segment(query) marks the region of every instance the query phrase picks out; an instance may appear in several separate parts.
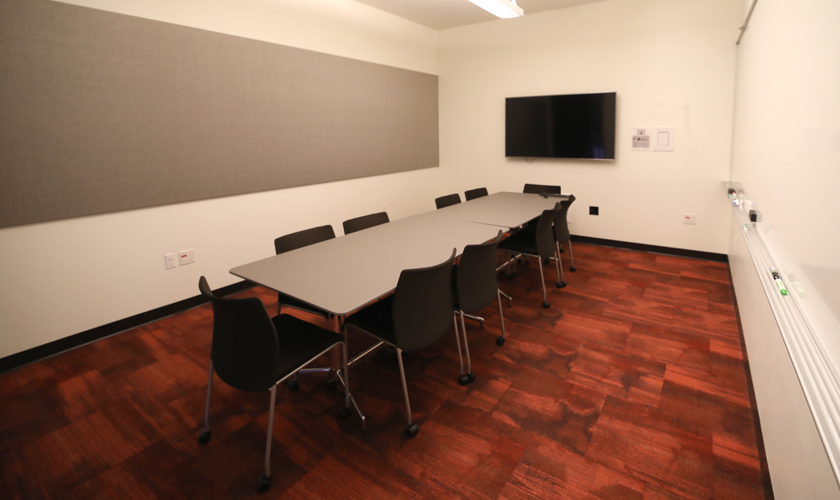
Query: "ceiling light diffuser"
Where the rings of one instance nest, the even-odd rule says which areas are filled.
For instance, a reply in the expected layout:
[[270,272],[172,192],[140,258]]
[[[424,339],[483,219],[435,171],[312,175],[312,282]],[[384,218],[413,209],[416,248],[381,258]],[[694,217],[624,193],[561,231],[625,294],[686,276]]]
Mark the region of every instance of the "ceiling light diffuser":
[[500,18],[512,18],[522,16],[524,15],[524,10],[517,5],[515,0],[469,0],[469,1]]

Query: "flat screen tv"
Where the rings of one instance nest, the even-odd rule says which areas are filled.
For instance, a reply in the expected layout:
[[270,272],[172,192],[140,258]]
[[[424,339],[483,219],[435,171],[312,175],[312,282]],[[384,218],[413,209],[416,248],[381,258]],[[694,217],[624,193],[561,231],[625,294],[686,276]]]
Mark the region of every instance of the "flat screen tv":
[[518,97],[506,98],[506,157],[561,158],[586,159],[615,159],[616,92],[608,93]]

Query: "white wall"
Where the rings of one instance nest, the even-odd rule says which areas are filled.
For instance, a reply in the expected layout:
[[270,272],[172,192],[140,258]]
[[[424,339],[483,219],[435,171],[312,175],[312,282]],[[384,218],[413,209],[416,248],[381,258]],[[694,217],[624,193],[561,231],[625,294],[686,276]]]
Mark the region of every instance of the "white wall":
[[[727,211],[719,205],[720,182],[728,179],[732,120],[735,54],[734,41],[744,6],[728,0],[677,2],[666,0],[615,0],[437,32],[349,0],[75,0],[67,2],[440,75],[441,168],[4,229],[0,230],[0,305],[0,358],[195,295],[198,275],[206,275],[214,288],[237,281],[226,271],[236,265],[271,255],[273,237],[303,228],[331,222],[339,232],[341,220],[386,208],[394,219],[432,209],[435,196],[480,186],[495,190],[520,190],[525,182],[559,184],[580,198],[569,214],[574,234],[722,253],[726,251]],[[504,97],[601,91],[618,91],[618,150],[614,162],[505,160],[504,155]],[[631,153],[629,149],[631,126],[675,125],[675,153]],[[162,255],[194,247],[196,264],[165,271]],[[697,226],[682,225],[684,212],[697,214]],[[600,217],[586,216],[586,205],[601,206]]]
[[[240,281],[227,272],[231,267],[273,255],[273,238],[292,231],[329,223],[341,234],[341,222],[348,218],[386,209],[393,219],[433,209],[433,198],[441,194],[441,169],[431,169],[75,219],[0,229],[0,358],[196,295],[198,276],[205,275],[214,289]],[[127,14],[289,45],[429,73],[436,73],[436,32],[349,0],[234,0],[152,1],[136,0],[79,2]],[[194,248],[197,263],[165,271],[164,254]]]
[[[719,253],[727,253],[728,207],[719,203],[722,183],[729,179],[737,28],[742,20],[743,4],[729,0],[680,1],[664,0],[615,0],[529,15],[511,21],[496,21],[439,31],[441,165],[452,192],[486,185],[490,191],[521,190],[524,183],[560,184],[565,192],[573,192],[579,201],[569,210],[572,234]],[[618,96],[616,161],[536,160],[532,163],[504,157],[504,97],[617,91]],[[631,128],[635,126],[676,126],[676,149],[674,153],[630,152]],[[682,224],[683,213],[696,213],[696,227]],[[588,216],[588,205],[600,206],[600,216]]]

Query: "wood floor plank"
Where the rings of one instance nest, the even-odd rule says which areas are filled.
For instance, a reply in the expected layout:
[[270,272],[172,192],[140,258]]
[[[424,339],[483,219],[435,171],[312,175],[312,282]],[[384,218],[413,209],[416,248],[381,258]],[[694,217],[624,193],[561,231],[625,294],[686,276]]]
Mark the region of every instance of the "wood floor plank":
[[581,500],[599,499],[632,500],[643,499],[645,483],[631,475],[612,470],[586,457],[575,453],[555,441],[536,435],[524,454],[511,479],[507,484],[500,497],[507,499],[558,499]]
[[571,372],[565,379],[571,382],[588,387],[598,392],[647,405],[658,406],[666,365],[634,356],[630,356],[606,348],[584,347],[576,360]]
[[656,408],[620,400],[610,396],[604,404],[586,456],[615,470],[630,472],[642,479],[657,482],[665,488],[690,498],[703,499],[712,498],[712,483],[714,476],[712,432],[701,425],[670,419]]
[[601,408],[605,399],[604,395],[555,376],[525,368],[516,379],[492,413],[493,418],[519,429],[524,429],[553,440],[581,454],[586,453],[592,434],[592,429],[598,420]]

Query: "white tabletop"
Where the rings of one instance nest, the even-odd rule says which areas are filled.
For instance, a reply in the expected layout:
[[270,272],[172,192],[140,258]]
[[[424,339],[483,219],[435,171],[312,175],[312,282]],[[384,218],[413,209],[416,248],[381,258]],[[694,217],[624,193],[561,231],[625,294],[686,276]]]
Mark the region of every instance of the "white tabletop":
[[451,254],[454,247],[459,255],[466,245],[480,243],[494,239],[500,229],[518,226],[540,215],[544,210],[553,208],[561,198],[544,198],[539,195],[516,193],[497,193],[442,209],[402,219],[315,244],[231,269],[232,274],[286,294],[336,315],[347,315],[395,289],[401,270],[431,266],[444,262]]
[[553,209],[557,203],[568,198],[567,196],[545,198],[538,194],[499,192],[488,196],[475,199],[468,202],[454,205],[438,210],[442,214],[464,221],[497,226],[505,228],[517,227],[540,215],[545,210]]

